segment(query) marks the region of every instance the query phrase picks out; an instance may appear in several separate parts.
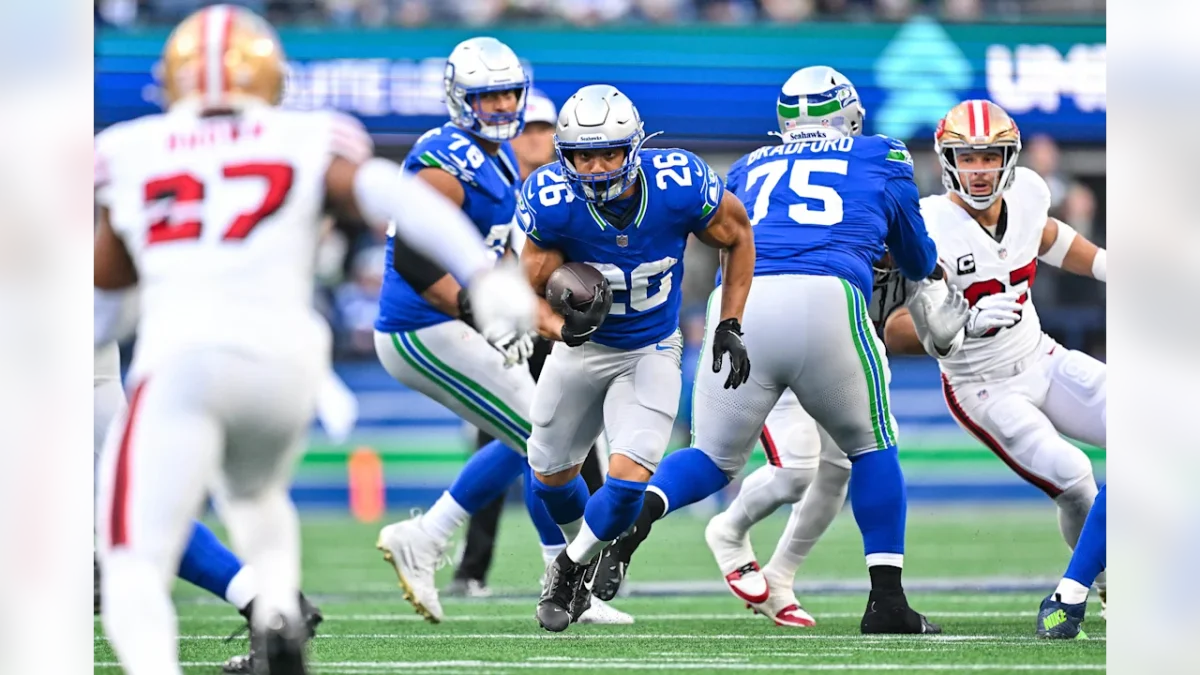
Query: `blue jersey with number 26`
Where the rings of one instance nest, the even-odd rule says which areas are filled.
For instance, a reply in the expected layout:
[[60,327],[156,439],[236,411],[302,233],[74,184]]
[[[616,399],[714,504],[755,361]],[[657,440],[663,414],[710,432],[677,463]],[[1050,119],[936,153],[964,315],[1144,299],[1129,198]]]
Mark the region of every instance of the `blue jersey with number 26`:
[[885,244],[905,276],[916,281],[930,275],[936,263],[936,249],[921,216],[910,154],[902,142],[882,136],[860,136],[810,140],[761,148],[737,160],[728,172],[728,189],[742,199],[749,212],[756,245],[755,275],[800,274],[832,276],[846,279],[870,299],[873,282],[872,264],[882,256]]
[[606,220],[595,206],[576,196],[561,174],[561,164],[544,165],[527,178],[518,201],[518,220],[531,241],[538,247],[560,251],[567,262],[585,262],[597,268],[609,281],[615,300],[603,325],[591,336],[594,343],[621,349],[638,349],[668,338],[677,330],[684,268],[683,255],[688,235],[706,229],[725,191],[717,174],[701,158],[681,149],[644,149],[639,152],[641,164],[637,193],[618,208],[635,210],[632,223],[619,230]]

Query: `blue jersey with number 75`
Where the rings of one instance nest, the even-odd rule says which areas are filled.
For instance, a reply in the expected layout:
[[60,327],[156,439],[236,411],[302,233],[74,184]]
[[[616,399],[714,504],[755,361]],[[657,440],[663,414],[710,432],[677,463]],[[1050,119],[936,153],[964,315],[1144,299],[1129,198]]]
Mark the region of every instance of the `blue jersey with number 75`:
[[757,257],[754,275],[804,274],[845,278],[870,299],[873,283],[872,263],[882,256],[885,244],[904,275],[915,281],[931,275],[936,263],[936,248],[925,227],[919,208],[919,194],[914,182],[911,156],[902,142],[881,135],[816,139],[760,148],[736,161],[727,175],[728,189],[739,197],[747,207],[753,227]]
[[[644,149],[639,151],[641,165],[634,195],[598,207],[577,196],[562,176],[560,164],[556,162],[539,168],[526,179],[517,206],[518,220],[531,242],[540,248],[560,251],[567,262],[584,262],[597,268],[610,283],[614,298],[608,317],[591,339],[597,344],[622,349],[638,349],[666,339],[677,330],[684,268],[683,253],[689,235],[706,229],[723,196],[725,188],[716,173],[700,158],[682,149]],[[619,229],[614,223],[629,223]]]

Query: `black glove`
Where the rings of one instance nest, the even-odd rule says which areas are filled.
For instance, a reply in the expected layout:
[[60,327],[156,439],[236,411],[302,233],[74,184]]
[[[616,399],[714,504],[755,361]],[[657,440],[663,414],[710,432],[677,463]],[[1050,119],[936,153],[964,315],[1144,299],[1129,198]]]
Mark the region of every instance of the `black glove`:
[[473,329],[476,329],[473,313],[470,303],[468,288],[462,287],[458,293],[457,299],[458,319],[466,324]]
[[573,308],[570,303],[571,293],[569,289],[563,289],[562,305],[566,308],[564,316],[565,321],[561,331],[562,341],[570,347],[578,346],[588,341],[593,333],[597,330],[604,321],[611,307],[612,301],[611,290],[607,284],[594,286],[593,300],[585,309],[581,310]]
[[731,371],[724,385],[725,389],[736,388],[747,381],[750,373],[750,364],[746,348],[741,338],[742,333],[739,322],[736,318],[729,318],[719,323],[715,331],[713,346],[713,373],[719,373],[722,369],[724,353],[728,352],[730,356]]

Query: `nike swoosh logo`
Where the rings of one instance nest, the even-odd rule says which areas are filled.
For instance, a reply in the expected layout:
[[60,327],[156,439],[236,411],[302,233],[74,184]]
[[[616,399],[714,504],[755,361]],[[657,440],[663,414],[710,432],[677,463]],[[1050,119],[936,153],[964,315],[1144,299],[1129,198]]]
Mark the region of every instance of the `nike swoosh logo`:
[[662,351],[671,350],[672,346],[669,345],[665,346],[656,344],[655,346],[657,351]]

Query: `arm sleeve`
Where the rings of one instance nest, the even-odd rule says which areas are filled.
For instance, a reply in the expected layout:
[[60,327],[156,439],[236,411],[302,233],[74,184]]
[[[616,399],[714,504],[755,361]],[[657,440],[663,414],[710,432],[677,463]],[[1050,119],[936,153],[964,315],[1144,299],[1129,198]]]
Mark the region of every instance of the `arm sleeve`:
[[910,177],[890,178],[885,185],[885,204],[888,217],[888,230],[885,240],[891,255],[906,278],[915,281],[924,279],[932,273],[937,263],[936,245],[929,236],[920,210],[918,189]]
[[445,270],[419,253],[406,243],[403,239],[396,237],[393,241],[393,248],[392,265],[396,272],[418,293],[423,293],[447,274]]
[[403,240],[415,250],[440,265],[465,286],[473,276],[494,266],[495,256],[486,246],[479,231],[464,213],[432,187],[389,160],[374,158],[360,166],[355,177],[354,192],[360,211],[369,224],[395,226],[395,238]]

